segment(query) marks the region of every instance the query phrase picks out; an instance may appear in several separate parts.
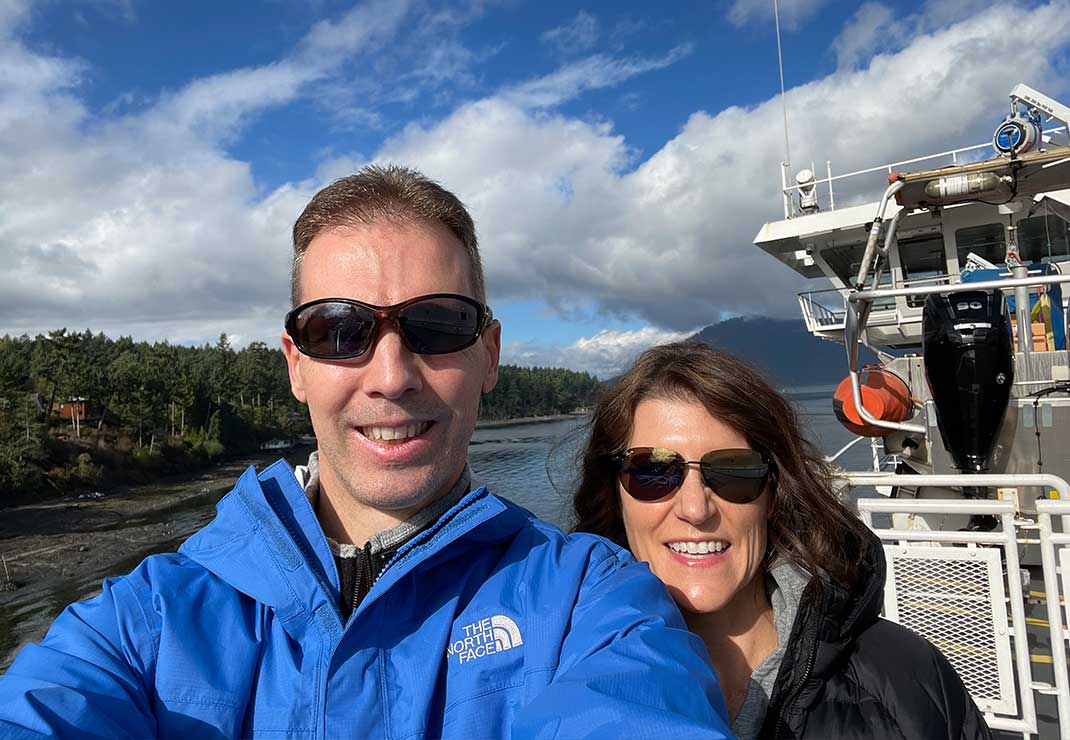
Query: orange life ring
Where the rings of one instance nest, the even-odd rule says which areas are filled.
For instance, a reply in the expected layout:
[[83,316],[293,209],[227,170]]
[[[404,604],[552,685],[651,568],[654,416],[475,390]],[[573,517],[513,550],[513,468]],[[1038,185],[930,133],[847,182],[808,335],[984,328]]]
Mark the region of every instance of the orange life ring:
[[[913,402],[907,385],[899,376],[881,367],[868,367],[861,370],[860,389],[862,404],[870,415],[882,421],[901,422],[909,418],[913,411]],[[877,437],[885,436],[890,430],[865,423],[861,418],[854,403],[849,376],[839,383],[834,394],[833,409],[837,418],[846,429],[860,436]]]

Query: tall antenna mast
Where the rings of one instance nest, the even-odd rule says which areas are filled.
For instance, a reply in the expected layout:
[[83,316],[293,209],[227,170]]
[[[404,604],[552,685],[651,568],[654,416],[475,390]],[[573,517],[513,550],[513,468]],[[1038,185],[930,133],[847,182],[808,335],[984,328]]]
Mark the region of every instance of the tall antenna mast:
[[781,93],[785,148],[785,161],[783,165],[786,171],[790,169],[790,163],[791,161],[786,100],[783,66],[779,17],[778,0],[773,0],[775,21]]

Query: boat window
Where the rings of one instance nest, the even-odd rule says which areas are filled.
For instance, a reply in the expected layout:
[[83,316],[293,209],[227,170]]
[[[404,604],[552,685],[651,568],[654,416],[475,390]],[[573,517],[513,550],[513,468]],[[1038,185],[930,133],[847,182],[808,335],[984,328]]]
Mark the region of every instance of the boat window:
[[960,269],[966,264],[967,255],[971,252],[995,264],[1002,264],[1005,260],[1005,230],[1002,224],[996,223],[958,229],[955,233],[958,261]]
[[853,244],[849,245],[831,247],[821,250],[821,255],[839,278],[849,284],[853,282],[858,273],[864,251],[864,244]]
[[[948,282],[944,250],[943,237],[938,235],[898,241],[898,248],[906,285],[918,285],[941,284]],[[924,305],[924,296],[916,296],[907,298],[907,304],[912,307],[920,307]]]
[[[1053,215],[1039,215],[1019,220],[1018,225],[1019,254],[1025,262],[1060,261],[1070,258],[1070,231],[1066,222]],[[971,251],[991,262],[1001,265],[1005,262],[1005,227],[1001,224],[988,224],[981,226],[963,228],[956,231],[957,252],[960,266],[965,265],[966,257]]]
[[[865,243],[856,243],[852,244],[830,247],[821,250],[820,254],[839,278],[849,285],[853,284],[860,267],[865,248]],[[881,299],[873,303],[872,310],[878,310],[895,309],[895,298]],[[885,268],[882,272],[880,283],[880,287],[891,287],[891,275],[889,270]]]
[[1070,239],[1068,239],[1068,224],[1059,217],[1051,215],[1039,215],[1018,221],[1018,230],[1019,252],[1023,260],[1030,262],[1053,261],[1066,260],[1070,255]]

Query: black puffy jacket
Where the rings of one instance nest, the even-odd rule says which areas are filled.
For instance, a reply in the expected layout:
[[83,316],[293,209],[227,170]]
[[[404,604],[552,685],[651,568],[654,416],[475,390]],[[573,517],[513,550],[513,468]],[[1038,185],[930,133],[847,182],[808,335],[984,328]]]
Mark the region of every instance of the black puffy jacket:
[[886,570],[883,549],[874,536],[863,566],[863,574],[857,587],[850,591],[826,578],[812,578],[803,593],[760,737],[781,740],[789,738],[912,740],[990,738],[990,731],[952,666],[935,646],[905,627],[880,618]]

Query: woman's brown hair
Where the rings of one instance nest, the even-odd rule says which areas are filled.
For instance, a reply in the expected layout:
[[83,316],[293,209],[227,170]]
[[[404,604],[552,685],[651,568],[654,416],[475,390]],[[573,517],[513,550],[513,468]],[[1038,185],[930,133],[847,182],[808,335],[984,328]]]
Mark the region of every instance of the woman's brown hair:
[[752,447],[764,452],[773,458],[776,468],[771,478],[771,513],[769,523],[767,565],[784,557],[813,574],[823,572],[844,585],[854,585],[869,537],[864,526],[835,495],[835,472],[813,445],[801,435],[798,416],[793,406],[752,367],[732,356],[700,342],[688,341],[662,345],[646,351],[601,397],[590,420],[588,441],[582,457],[581,479],[573,501],[577,531],[595,533],[628,548],[622,515],[615,454],[625,450],[632,435],[635,408],[645,398],[701,403],[710,415],[741,433]]

